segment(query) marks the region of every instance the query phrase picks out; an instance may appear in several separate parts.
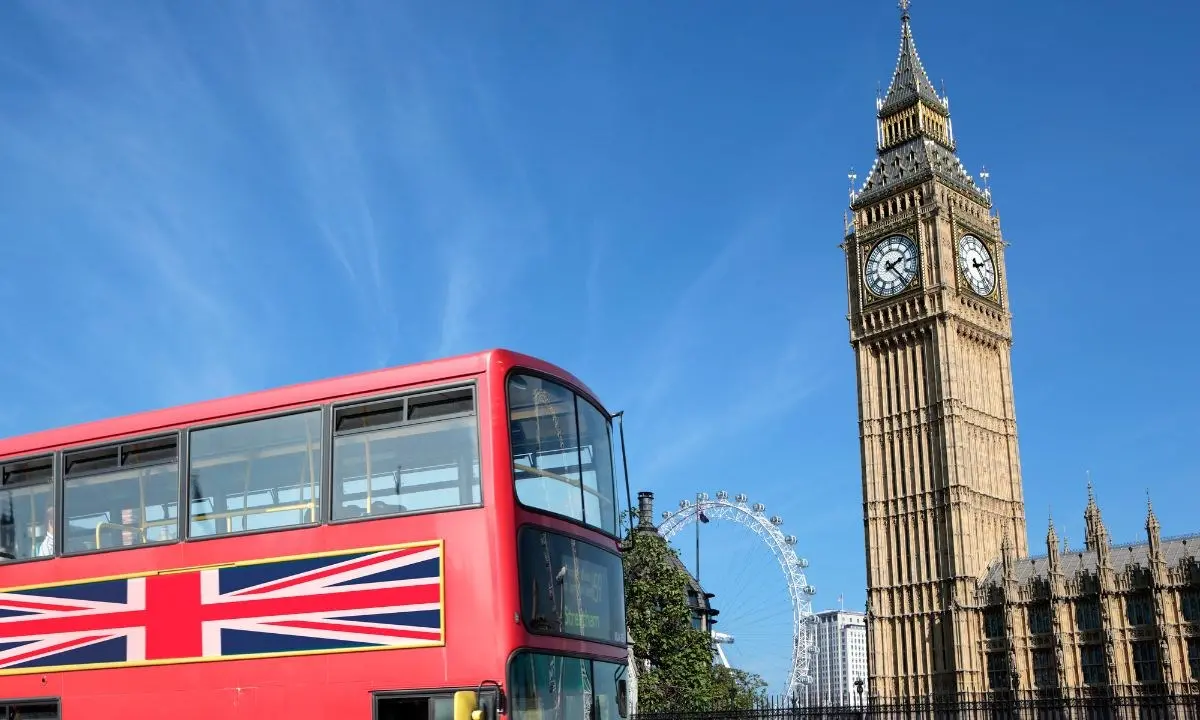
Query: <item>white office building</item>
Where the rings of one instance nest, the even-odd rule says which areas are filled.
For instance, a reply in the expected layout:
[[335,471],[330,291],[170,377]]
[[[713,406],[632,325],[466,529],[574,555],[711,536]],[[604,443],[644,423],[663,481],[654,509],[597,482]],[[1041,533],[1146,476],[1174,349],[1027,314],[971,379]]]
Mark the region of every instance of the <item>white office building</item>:
[[862,697],[864,701],[868,694],[867,679],[867,658],[865,613],[840,610],[828,610],[817,614],[818,623],[816,629],[817,654],[814,681],[809,687],[809,705],[855,705],[860,701],[855,681],[862,679]]

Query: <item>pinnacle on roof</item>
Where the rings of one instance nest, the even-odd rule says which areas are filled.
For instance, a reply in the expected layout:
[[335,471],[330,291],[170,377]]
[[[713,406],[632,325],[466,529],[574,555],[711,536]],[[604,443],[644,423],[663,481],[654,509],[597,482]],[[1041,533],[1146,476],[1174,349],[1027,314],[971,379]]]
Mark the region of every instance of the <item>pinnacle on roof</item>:
[[1085,519],[1092,518],[1092,517],[1099,518],[1100,514],[1099,508],[1096,502],[1094,491],[1094,487],[1090,479],[1090,471],[1087,484],[1088,496],[1088,501],[1085,510]]
[[1049,570],[1053,576],[1060,576],[1060,564],[1059,560],[1060,544],[1056,529],[1051,511],[1049,516],[1048,529],[1046,539],[1047,555]]
[[1157,532],[1161,527],[1154,512],[1149,492],[1147,489],[1147,515],[1146,528],[1148,532]]
[[880,104],[879,111],[881,117],[914,104],[921,100],[943,113],[948,113],[948,106],[935,90],[920,60],[915,44],[910,24],[909,7],[909,0],[899,0],[902,13],[902,28],[900,49],[896,67],[885,97]]
[[1108,534],[1102,519],[1100,510],[1096,502],[1093,485],[1090,480],[1090,473],[1089,471],[1088,490],[1088,503],[1084,513],[1086,529],[1085,546],[1086,550],[1099,550],[1108,546]]
[[1003,570],[1003,575],[1006,581],[1015,579],[1015,575],[1016,561],[1013,542],[1009,534],[1008,528],[1004,528],[1001,546],[1001,558]]

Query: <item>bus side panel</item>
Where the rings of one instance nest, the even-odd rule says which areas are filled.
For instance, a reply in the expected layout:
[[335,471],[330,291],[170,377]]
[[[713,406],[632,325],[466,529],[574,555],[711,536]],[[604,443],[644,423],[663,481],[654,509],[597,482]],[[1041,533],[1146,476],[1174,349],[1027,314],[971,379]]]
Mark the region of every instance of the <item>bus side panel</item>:
[[[172,718],[226,717],[252,706],[261,718],[297,706],[299,717],[371,718],[371,692],[450,687],[475,687],[482,679],[504,680],[504,662],[512,645],[514,606],[497,593],[497,586],[516,586],[506,575],[514,563],[497,561],[512,554],[512,520],[500,519],[489,508],[359,523],[311,531],[281,532],[260,536],[273,544],[287,536],[324,545],[326,549],[440,538],[444,541],[445,646],[322,654],[9,675],[0,677],[0,699],[62,697],[65,718],[87,717],[96,720],[144,717],[149,710],[167,703]],[[317,709],[326,705],[340,709],[332,715],[323,715]]]
[[[255,688],[225,688],[188,692],[157,692],[149,688],[143,691],[119,692],[114,688],[113,692],[102,695],[67,697],[61,703],[61,717],[65,720],[114,720],[121,718],[136,720],[162,717],[183,720],[206,718],[256,718],[254,700]],[[301,714],[292,717],[323,717],[316,714]]]
[[440,512],[190,542],[23,565],[7,586],[144,572],[151,568],[176,569],[411,542],[444,541],[444,647],[435,647],[201,662],[0,676],[0,699],[62,697],[64,718],[98,720],[169,716],[173,718],[257,717],[372,718],[371,692],[473,687],[485,679],[505,683],[506,660],[526,636],[520,623],[516,559],[516,507],[512,477],[503,368],[495,366],[479,378],[480,468],[484,508]]

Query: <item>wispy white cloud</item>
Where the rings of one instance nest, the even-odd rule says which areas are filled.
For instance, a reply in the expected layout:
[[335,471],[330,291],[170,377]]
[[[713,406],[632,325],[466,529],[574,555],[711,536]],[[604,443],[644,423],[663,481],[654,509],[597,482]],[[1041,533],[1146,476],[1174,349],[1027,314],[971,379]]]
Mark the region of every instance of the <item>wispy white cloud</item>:
[[265,119],[266,136],[280,143],[280,183],[296,191],[301,212],[296,219],[295,249],[302,253],[310,247],[327,254],[337,271],[328,281],[339,290],[337,296],[351,295],[353,304],[339,303],[339,309],[361,325],[350,353],[376,367],[391,362],[402,328],[395,291],[385,278],[384,267],[388,260],[380,239],[381,206],[388,198],[379,192],[373,172],[374,124],[366,119],[369,97],[354,80],[359,62],[368,67],[359,49],[339,55],[338,40],[345,40],[307,5],[270,3],[237,6],[235,16],[244,68],[239,68],[249,89],[252,108]]
[[[7,319],[7,323],[38,329],[39,352],[56,356],[77,372],[53,375],[59,383],[72,374],[76,393],[91,385],[101,395],[113,381],[136,382],[140,390],[117,401],[127,410],[131,403],[163,404],[241,389],[252,375],[261,355],[245,314],[256,294],[241,287],[232,221],[222,205],[219,176],[213,173],[229,130],[204,77],[191,58],[172,18],[154,7],[143,7],[133,16],[86,6],[40,1],[26,6],[46,42],[47,62],[58,68],[52,76],[31,60],[21,60],[24,95],[20,111],[0,113],[0,156],[11,171],[22,173],[44,194],[28,193],[28,206],[9,205],[10,230],[35,228],[43,244],[31,252],[24,266],[45,274],[20,281],[52,293],[56,301]],[[37,213],[55,213],[36,222]]]
[[[244,10],[239,16],[261,92],[257,96],[265,115],[282,130],[306,211],[355,298],[377,364],[470,350],[487,337],[499,313],[485,301],[504,279],[504,270],[538,252],[542,221],[519,156],[509,147],[500,105],[465,50],[451,42],[436,43],[401,9],[390,7],[371,15],[330,22],[314,10],[290,4]],[[481,182],[475,168],[500,163],[511,183]],[[483,154],[464,150],[463,140],[481,129],[487,139]],[[419,333],[425,327],[434,327],[434,337]]]
[[630,403],[637,411],[650,412],[676,389],[689,383],[689,372],[697,366],[696,358],[720,346],[722,341],[712,323],[714,316],[729,307],[724,299],[731,293],[746,288],[744,282],[755,274],[757,261],[779,238],[779,212],[776,207],[748,213],[742,224],[677,295],[675,301],[650,334],[650,341],[638,349],[640,375],[648,379]]
[[678,466],[693,463],[699,456],[713,457],[711,450],[719,440],[732,440],[743,434],[783,418],[805,401],[828,380],[828,372],[807,340],[810,334],[802,321],[788,333],[790,337],[777,354],[772,351],[756,352],[748,356],[740,368],[721,373],[721,380],[708,382],[689,372],[696,389],[694,401],[682,403],[651,415],[652,426],[647,434],[654,448],[639,469],[653,482],[670,475]]
[[[505,103],[464,45],[438,44],[396,7],[328,16],[319,4],[265,3],[201,13],[170,4],[106,8],[39,0],[24,7],[44,41],[35,54],[0,48],[0,79],[14,90],[0,96],[0,162],[25,181],[0,202],[0,234],[29,240],[0,246],[0,261],[27,271],[0,292],[12,312],[0,317],[0,329],[34,339],[0,359],[0,375],[47,399],[46,417],[12,419],[18,429],[237,392],[324,373],[319,362],[348,371],[505,342],[508,305],[494,300],[507,284],[538,271],[547,249],[546,216],[507,125]],[[462,137],[483,134],[489,153],[464,148]],[[294,355],[315,350],[322,359],[296,362]],[[54,302],[28,303],[49,293]]]
[[[465,89],[447,76],[459,77],[452,68],[472,67],[459,57],[442,67],[429,62],[407,68],[386,85],[392,142],[389,150],[410,181],[416,211],[442,270],[440,289],[433,294],[440,299],[440,331],[433,352],[442,356],[503,343],[503,329],[509,327],[505,313],[511,302],[520,302],[519,292],[537,288],[541,264],[552,249],[545,229],[545,214],[527,180],[526,169],[504,139],[508,131],[499,120],[499,106],[476,71],[464,73],[468,80]],[[486,141],[477,147],[483,157],[473,160],[449,130],[463,119],[452,119],[440,104],[452,102],[441,94],[459,91],[457,98],[480,113],[471,117],[479,121]],[[504,183],[486,183],[478,179],[473,171],[477,162],[499,166]],[[507,288],[519,288],[517,300],[505,300]],[[430,86],[436,81],[442,81],[436,93]]]
[[605,275],[605,269],[609,266],[612,241],[605,228],[598,222],[594,222],[581,234],[585,241],[583,271],[583,322],[584,334],[581,350],[580,372],[589,377],[594,373],[599,374],[600,368],[596,367],[598,359],[607,357],[611,353],[613,342],[605,343],[599,331],[606,316],[607,306],[614,297],[619,286],[619,277]]
[[448,262],[447,274],[440,318],[439,337],[436,354],[440,356],[450,355],[461,350],[465,350],[473,331],[471,320],[481,293],[477,287],[482,278],[468,255]]
[[[649,334],[652,339],[638,351],[630,390],[623,399],[628,404],[630,421],[639,423],[639,449],[645,449],[637,468],[646,482],[657,483],[694,464],[694,459],[722,438],[733,438],[778,419],[791,412],[827,380],[825,354],[810,346],[814,319],[803,312],[778,308],[780,293],[769,273],[764,273],[760,262],[787,242],[781,204],[766,204],[761,211],[748,214],[745,222],[695,275]],[[752,322],[745,313],[756,314]]]

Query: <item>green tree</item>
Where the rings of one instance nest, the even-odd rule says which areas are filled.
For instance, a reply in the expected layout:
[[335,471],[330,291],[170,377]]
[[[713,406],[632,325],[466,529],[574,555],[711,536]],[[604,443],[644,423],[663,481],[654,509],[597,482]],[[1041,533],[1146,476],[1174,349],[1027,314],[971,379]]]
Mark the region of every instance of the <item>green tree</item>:
[[[627,622],[635,658],[638,662],[638,713],[702,711],[717,708],[751,708],[764,696],[765,683],[756,675],[714,665],[710,635],[692,626],[692,612],[687,596],[689,577],[673,548],[656,532],[636,532],[624,542],[624,571]],[[643,660],[650,663],[648,671],[642,664]]]
[[749,710],[758,707],[766,700],[766,682],[758,675],[734,668],[727,668],[722,665],[713,665],[712,705],[718,709]]
[[[699,711],[707,709],[711,697],[712,675],[712,654],[708,634],[692,626],[692,613],[687,601],[688,575],[671,560],[677,554],[658,533],[635,532],[635,536],[625,542],[624,565],[627,622],[635,658],[638,662],[638,712],[675,711]],[[640,661],[649,661],[650,668],[645,670]]]

